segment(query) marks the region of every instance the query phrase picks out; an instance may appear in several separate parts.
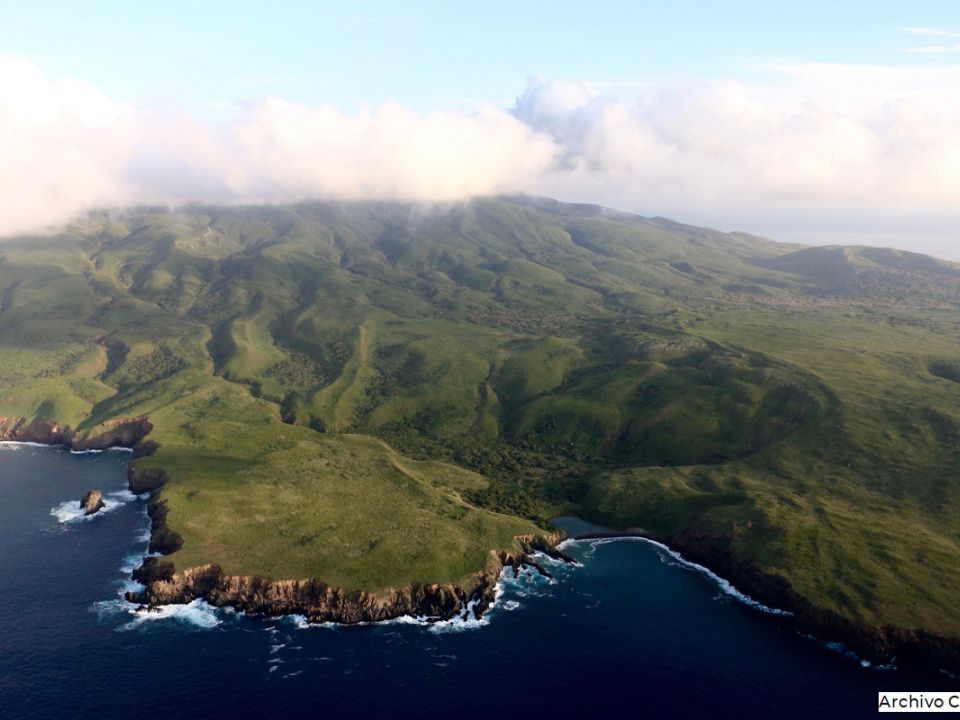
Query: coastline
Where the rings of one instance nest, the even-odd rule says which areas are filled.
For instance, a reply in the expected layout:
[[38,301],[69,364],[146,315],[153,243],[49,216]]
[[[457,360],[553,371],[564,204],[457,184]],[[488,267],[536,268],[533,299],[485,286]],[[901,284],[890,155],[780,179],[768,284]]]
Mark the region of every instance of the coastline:
[[666,538],[634,529],[621,530],[606,528],[572,536],[568,541],[614,540],[638,540],[650,543],[666,551],[682,564],[705,575],[718,584],[723,591],[748,605],[768,614],[799,634],[841,654],[853,655],[864,667],[886,668],[895,663],[904,663],[926,671],[955,675],[960,674],[960,638],[949,638],[921,629],[859,623],[817,606],[795,591],[785,578],[769,574],[750,564],[737,560],[727,551],[710,546],[708,539],[682,534]]
[[[67,451],[25,447],[3,451],[12,477],[30,494],[7,493],[7,505],[17,504],[16,517],[24,517],[18,543],[36,552],[16,575],[29,582],[8,583],[7,606],[25,634],[17,639],[52,637],[48,628],[31,622],[30,598],[58,600],[50,619],[64,643],[35,642],[52,673],[59,673],[60,646],[70,649],[69,667],[88,667],[103,678],[101,686],[128,698],[120,709],[102,693],[83,695],[87,677],[70,675],[60,710],[87,697],[89,712],[111,707],[118,716],[136,714],[138,706],[153,707],[160,716],[172,701],[162,686],[123,672],[133,658],[151,658],[156,666],[180,668],[197,679],[193,685],[209,689],[210,707],[222,707],[222,688],[241,676],[269,700],[260,714],[284,710],[284,696],[305,697],[315,687],[331,706],[330,692],[338,691],[345,704],[382,685],[378,680],[401,678],[425,698],[425,712],[439,708],[455,714],[463,705],[455,687],[499,687],[535,667],[551,669],[562,656],[570,677],[586,678],[576,695],[582,715],[615,700],[624,677],[645,677],[652,682],[627,689],[640,700],[652,692],[688,687],[709,672],[709,685],[719,702],[741,678],[797,678],[769,694],[796,707],[803,700],[802,677],[831,680],[830,691],[850,699],[844,707],[857,705],[855,688],[889,689],[903,674],[864,672],[854,663],[776,626],[719,594],[714,585],[637,542],[607,542],[593,551],[588,543],[572,544],[564,550],[584,564],[579,569],[535,556],[557,578],[555,583],[524,569],[516,580],[509,568],[500,578],[502,594],[480,621],[433,622],[412,616],[369,625],[310,624],[301,616],[253,617],[200,602],[162,607],[158,612],[140,611],[123,599],[123,591],[135,588],[128,578],[146,553],[150,526],[143,497],[92,523],[56,525],[46,510],[99,478],[105,492],[125,488],[126,453],[74,456]],[[507,702],[493,701],[527,715],[548,712],[542,702],[519,689]],[[33,706],[26,691],[17,698],[25,711]],[[935,689],[918,679],[908,689]],[[671,640],[676,628],[698,628]],[[552,714],[564,715],[562,693]],[[436,694],[438,685],[450,689],[442,701]],[[597,660],[617,655],[617,666]],[[299,680],[284,676],[302,671]],[[944,675],[936,689],[949,683]]]
[[794,616],[791,611],[768,606],[741,591],[726,579],[718,575],[707,567],[684,558],[680,552],[646,534],[636,533],[593,533],[569,538],[560,543],[560,547],[570,543],[582,542],[627,541],[637,541],[651,545],[666,553],[681,565],[705,576],[718,586],[721,592],[754,609],[767,614],[786,618]]
[[[127,600],[147,610],[169,605],[184,605],[201,599],[215,607],[229,607],[249,615],[261,615],[266,617],[301,616],[310,624],[332,623],[350,625],[390,621],[408,617],[432,623],[454,620],[479,620],[494,606],[501,591],[500,584],[502,573],[512,570],[516,576],[526,567],[550,579],[553,575],[534,557],[537,552],[566,563],[574,561],[557,548],[565,536],[557,535],[518,536],[519,552],[491,550],[485,567],[473,575],[470,583],[416,583],[375,592],[336,587],[314,578],[292,580],[226,575],[219,566],[211,564],[177,571],[172,564],[162,562],[162,556],[146,557],[142,565],[133,572],[133,579],[144,586],[143,591],[129,591],[125,596]],[[151,501],[151,519],[163,532],[162,505]]]
[[147,417],[121,418],[107,421],[102,424],[104,431],[96,435],[88,436],[73,429],[69,426],[45,419],[36,419],[28,423],[24,417],[0,416],[0,442],[29,443],[41,446],[63,446],[74,452],[102,451],[113,448],[122,448],[136,453],[136,446],[153,430],[153,426]]
[[[160,564],[157,557],[174,553],[182,541],[166,528],[164,503],[157,492],[167,479],[161,474],[138,471],[130,464],[127,472],[129,490],[135,494],[150,493],[148,511],[151,521],[149,555],[132,576],[146,587],[143,591],[127,593],[127,599],[149,609],[203,600],[216,607],[231,607],[243,612],[268,616],[302,615],[310,622],[352,624],[389,621],[408,616],[436,623],[461,617],[479,619],[495,604],[501,572],[512,568],[516,574],[526,565],[550,578],[550,573],[533,557],[538,552],[570,562],[561,549],[565,541],[633,539],[649,542],[672,554],[678,562],[706,575],[729,594],[789,625],[797,632],[843,652],[848,651],[876,666],[884,666],[895,660],[938,672],[960,675],[960,638],[950,638],[922,629],[858,623],[816,605],[795,591],[788,581],[735,558],[728,551],[711,546],[708,538],[682,534],[666,538],[636,529],[594,531],[569,536],[564,532],[518,538],[522,550],[513,552],[491,550],[486,567],[476,573],[469,584],[413,584],[376,593],[333,587],[317,579],[277,580],[254,576],[227,576],[215,564],[176,572],[170,563]],[[147,418],[118,419],[104,424],[106,431],[89,438],[53,421],[0,417],[0,444],[63,447],[76,454],[114,450],[130,452],[135,458],[152,452],[152,443],[140,443],[154,427]]]
[[[336,587],[317,579],[277,580],[256,576],[227,576],[214,564],[174,572],[173,564],[160,564],[159,559],[178,550],[183,541],[165,525],[166,507],[158,492],[167,479],[164,473],[138,470],[132,464],[127,467],[128,490],[137,495],[149,493],[147,513],[151,520],[148,554],[130,577],[145,587],[140,591],[127,591],[125,599],[149,610],[202,600],[216,607],[231,607],[238,611],[270,617],[300,615],[312,623],[354,624],[389,621],[404,617],[421,618],[431,623],[457,619],[479,619],[497,600],[501,572],[512,568],[517,575],[522,567],[529,567],[548,578],[552,575],[532,555],[539,552],[564,561],[573,561],[555,548],[566,536],[562,534],[518,536],[519,551],[491,550],[485,567],[472,577],[470,584],[438,584],[418,583],[377,592],[359,591]],[[24,417],[0,416],[0,443],[44,447],[64,447],[74,454],[112,450],[131,452],[134,458],[150,454],[155,448],[141,442],[154,428],[147,417],[114,420],[104,424],[106,431],[90,438],[54,421],[38,419],[28,423]]]
[[87,454],[97,454],[110,451],[116,452],[133,453],[135,449],[128,447],[116,445],[101,449],[75,449],[68,445],[62,443],[58,444],[50,444],[31,441],[15,440],[0,440],[0,447],[5,446],[20,446],[46,448],[63,448],[68,450],[70,454],[80,455]]

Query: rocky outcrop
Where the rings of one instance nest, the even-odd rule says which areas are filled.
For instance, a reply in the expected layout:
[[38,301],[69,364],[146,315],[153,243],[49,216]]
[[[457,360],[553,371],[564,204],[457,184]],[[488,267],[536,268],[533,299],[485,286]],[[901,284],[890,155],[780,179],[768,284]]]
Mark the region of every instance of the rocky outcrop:
[[0,417],[0,441],[34,442],[52,445],[62,445],[78,451],[87,450],[100,450],[112,447],[123,447],[132,448],[154,428],[146,417],[116,419],[107,421],[101,426],[105,429],[97,435],[87,436],[69,427],[48,419],[35,419],[29,422],[24,417]]
[[79,507],[84,510],[84,515],[89,516],[103,509],[105,505],[101,491],[96,489],[91,489],[86,492],[80,502]]
[[172,565],[150,558],[135,574],[136,579],[147,586],[143,592],[127,594],[128,600],[150,607],[188,602],[200,598],[217,607],[229,606],[246,613],[271,616],[301,614],[313,623],[334,622],[350,624],[388,620],[403,616],[425,617],[435,621],[464,616],[470,611],[478,618],[494,600],[498,573],[488,569],[476,574],[476,587],[471,592],[453,584],[416,584],[379,593],[344,590],[315,579],[299,580],[273,580],[261,577],[225,575],[217,565],[207,565],[174,573]]
[[144,469],[138,468],[131,464],[128,468],[128,484],[130,491],[136,494],[141,494],[147,492],[152,492],[158,489],[167,482],[167,478],[166,474],[163,470],[157,469]]
[[555,547],[567,537],[563,532],[547,535],[523,535],[515,538],[521,548],[520,552],[512,553],[505,551],[497,551],[496,555],[501,567],[512,567],[515,577],[519,574],[521,567],[533,568],[545,577],[552,578],[552,574],[540,563],[532,555],[538,552],[558,560],[571,563],[577,562],[572,558]]
[[174,567],[172,563],[165,561],[161,558],[156,556],[147,556],[141,566],[133,571],[132,576],[133,580],[142,584],[145,586],[149,586],[158,581],[169,581],[173,579],[174,573]]
[[[0,416],[0,441],[33,442],[48,445],[64,446],[76,451],[103,450],[112,447],[132,448],[136,458],[151,454],[158,448],[156,443],[141,442],[154,428],[148,417],[111,419],[101,424],[102,431],[95,435],[87,435],[55,421],[39,418],[28,422],[25,417]],[[164,483],[166,478],[161,471],[137,471],[131,464],[128,468],[128,478],[131,491],[140,493],[154,490]],[[88,516],[104,508],[101,492],[97,491],[88,491],[81,503],[81,507]],[[96,498],[88,504],[88,500],[95,494]]]
[[166,524],[167,510],[166,501],[162,499],[158,493],[153,492],[148,504],[147,513],[151,520],[151,537],[148,552],[166,555],[174,553],[182,547],[183,541],[179,535],[171,530]]

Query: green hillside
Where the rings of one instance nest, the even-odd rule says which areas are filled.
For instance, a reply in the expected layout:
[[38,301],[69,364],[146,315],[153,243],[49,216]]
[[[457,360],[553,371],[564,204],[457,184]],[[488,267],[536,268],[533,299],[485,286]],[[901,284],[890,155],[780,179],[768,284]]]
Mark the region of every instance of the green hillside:
[[164,471],[167,525],[184,543],[169,559],[180,569],[212,561],[229,573],[312,578],[371,591],[414,581],[458,581],[483,566],[488,552],[566,512],[618,527],[640,527],[668,540],[700,543],[785,582],[812,604],[863,624],[889,624],[960,637],[960,337],[960,266],[909,253],[868,248],[807,248],[549,200],[500,198],[432,209],[396,204],[311,204],[272,208],[208,208],[92,215],[51,238],[21,238],[0,245],[0,416],[51,419],[94,434],[116,418],[150,417],[153,454],[134,460],[137,472]]

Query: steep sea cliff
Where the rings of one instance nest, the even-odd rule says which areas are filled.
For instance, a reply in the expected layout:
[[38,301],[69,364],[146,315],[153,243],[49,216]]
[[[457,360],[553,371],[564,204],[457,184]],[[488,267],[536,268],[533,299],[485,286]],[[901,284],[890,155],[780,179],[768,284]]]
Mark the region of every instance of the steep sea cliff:
[[[565,554],[554,549],[562,535],[545,537],[533,536],[517,538],[522,552],[491,551],[486,567],[475,574],[470,583],[465,585],[418,583],[399,588],[390,588],[378,593],[333,587],[317,579],[277,580],[254,576],[233,576],[224,574],[218,566],[210,565],[178,571],[157,557],[147,557],[142,565],[134,571],[133,578],[144,585],[144,590],[127,592],[127,600],[151,608],[203,600],[216,607],[231,607],[247,613],[267,616],[298,615],[313,623],[331,622],[349,624],[387,621],[406,616],[434,621],[480,619],[496,600],[501,573],[508,568],[517,576],[523,569],[530,569],[548,578],[552,575],[532,554],[540,552],[560,561],[571,561]],[[154,503],[152,517],[156,518],[159,513]]]

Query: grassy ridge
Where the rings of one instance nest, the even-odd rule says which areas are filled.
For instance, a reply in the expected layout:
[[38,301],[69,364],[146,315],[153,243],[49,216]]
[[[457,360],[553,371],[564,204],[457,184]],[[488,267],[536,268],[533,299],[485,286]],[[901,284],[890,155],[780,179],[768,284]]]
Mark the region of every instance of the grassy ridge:
[[954,317],[960,294],[957,267],[915,255],[865,248],[809,249],[553,201],[495,199],[431,211],[396,204],[306,205],[287,208],[195,208],[180,214],[144,211],[117,218],[94,214],[59,237],[8,242],[0,252],[0,414],[51,418],[91,432],[111,418],[150,415],[159,451],[136,463],[167,471],[168,522],[186,541],[170,559],[180,567],[215,561],[229,571],[285,577],[315,576],[345,586],[376,589],[409,581],[453,581],[482,566],[486,553],[562,511],[668,536],[694,532],[771,573],[782,575],[811,601],[854,619],[960,634],[951,599],[960,589],[960,522],[956,521],[960,388],[960,342]]

